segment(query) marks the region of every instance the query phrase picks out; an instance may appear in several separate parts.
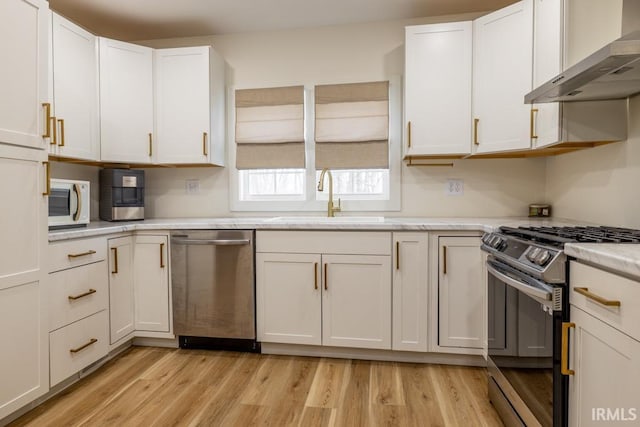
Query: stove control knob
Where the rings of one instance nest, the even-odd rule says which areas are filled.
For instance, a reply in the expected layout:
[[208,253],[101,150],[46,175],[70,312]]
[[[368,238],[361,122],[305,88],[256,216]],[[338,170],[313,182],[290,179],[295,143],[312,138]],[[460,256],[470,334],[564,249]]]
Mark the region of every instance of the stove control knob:
[[544,266],[551,258],[551,254],[550,252],[546,250],[542,250],[536,257],[534,262],[540,266]]
[[528,260],[534,263],[536,263],[536,260],[542,251],[540,248],[533,248],[531,249],[530,249],[526,256]]
[[495,249],[499,249],[502,244],[504,241],[505,240],[498,236],[493,236],[489,241],[489,246],[490,246]]

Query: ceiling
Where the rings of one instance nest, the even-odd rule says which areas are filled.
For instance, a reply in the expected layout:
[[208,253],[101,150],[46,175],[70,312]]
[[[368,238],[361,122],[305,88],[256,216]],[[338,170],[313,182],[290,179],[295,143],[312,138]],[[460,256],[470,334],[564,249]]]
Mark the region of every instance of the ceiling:
[[514,2],[514,0],[48,0],[52,9],[99,35],[126,40],[139,40],[196,36],[231,33],[280,30],[298,28],[405,19],[494,10]]

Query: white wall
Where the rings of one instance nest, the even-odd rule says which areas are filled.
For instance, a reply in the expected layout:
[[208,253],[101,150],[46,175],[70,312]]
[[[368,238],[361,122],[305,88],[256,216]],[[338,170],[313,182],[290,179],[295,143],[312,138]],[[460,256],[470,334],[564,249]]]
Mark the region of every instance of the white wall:
[[555,216],[581,220],[606,225],[636,228],[640,228],[640,95],[630,99],[628,140],[592,149],[547,159],[547,198],[553,206]]

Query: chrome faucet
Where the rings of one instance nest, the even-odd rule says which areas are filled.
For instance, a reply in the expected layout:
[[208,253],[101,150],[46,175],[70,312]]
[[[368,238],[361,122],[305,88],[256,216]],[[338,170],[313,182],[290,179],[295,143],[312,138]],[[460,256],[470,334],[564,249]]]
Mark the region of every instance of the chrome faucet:
[[317,187],[318,191],[323,191],[323,186],[325,174],[327,174],[329,178],[329,196],[327,212],[328,217],[335,217],[335,212],[341,211],[341,202],[338,198],[338,206],[334,208],[333,195],[333,181],[331,172],[325,167],[321,172],[318,185]]

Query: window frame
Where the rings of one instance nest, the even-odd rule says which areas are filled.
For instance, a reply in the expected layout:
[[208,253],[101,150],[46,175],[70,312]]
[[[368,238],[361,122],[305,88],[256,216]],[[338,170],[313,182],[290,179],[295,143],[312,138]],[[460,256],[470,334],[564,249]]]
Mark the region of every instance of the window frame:
[[[235,166],[236,162],[235,137],[235,90],[240,88],[229,88],[227,99],[227,129],[229,184],[229,201],[230,211],[237,212],[325,212],[328,200],[316,199],[315,140],[314,136],[315,110],[314,90],[315,84],[310,86],[305,84],[305,107],[304,111],[305,131],[305,200],[240,200],[240,172]],[[342,212],[358,212],[401,211],[402,127],[402,95],[401,76],[396,75],[389,77],[389,200],[342,200]]]

